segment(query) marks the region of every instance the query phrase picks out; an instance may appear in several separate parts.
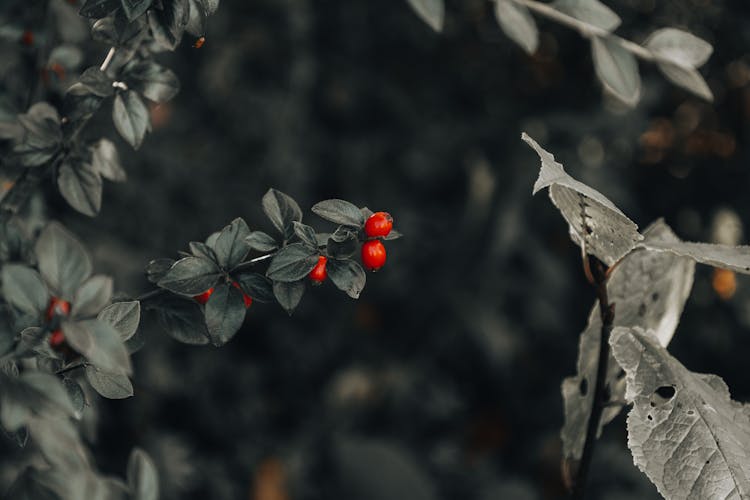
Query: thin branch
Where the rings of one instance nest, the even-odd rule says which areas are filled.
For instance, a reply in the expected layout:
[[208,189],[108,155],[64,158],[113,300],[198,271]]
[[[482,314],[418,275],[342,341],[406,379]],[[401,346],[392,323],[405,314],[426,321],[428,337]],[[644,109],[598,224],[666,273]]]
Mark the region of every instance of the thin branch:
[[629,52],[642,59],[648,61],[654,61],[655,57],[653,53],[644,47],[629,40],[623,38],[608,31],[575,18],[556,9],[550,5],[533,0],[511,0],[516,3],[524,6],[542,16],[555,21],[561,24],[577,31],[585,38],[591,38],[595,36],[609,39],[613,41]]
[[590,267],[594,280],[602,325],[600,332],[600,339],[595,386],[593,394],[594,399],[588,421],[582,455],[574,484],[572,490],[572,497],[579,500],[583,499],[589,470],[592,459],[600,421],[608,399],[606,383],[606,379],[610,354],[609,347],[609,339],[613,326],[615,314],[615,304],[610,304],[607,291],[607,269],[603,263],[593,257],[589,257],[591,263]]
[[238,265],[233,269],[236,271],[240,271],[245,270],[251,268],[258,263],[266,260],[273,257],[277,252],[271,252],[271,253],[263,255],[242,263]]
[[61,375],[75,370],[86,366],[86,363],[83,361],[78,361],[78,362],[63,368],[55,372],[57,375]]
[[115,55],[116,51],[116,47],[111,47],[108,52],[103,62],[100,67],[101,72],[105,72],[108,68]]

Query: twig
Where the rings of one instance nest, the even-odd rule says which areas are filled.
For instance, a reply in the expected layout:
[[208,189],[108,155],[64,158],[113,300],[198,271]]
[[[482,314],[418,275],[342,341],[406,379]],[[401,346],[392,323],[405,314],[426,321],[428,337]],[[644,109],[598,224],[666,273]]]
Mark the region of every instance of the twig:
[[562,12],[547,4],[532,0],[513,0],[514,2],[524,6],[540,15],[573,29],[579,32],[584,38],[601,37],[610,39],[626,50],[638,57],[647,61],[651,61],[655,60],[654,54],[644,47],[629,40],[623,38],[608,31],[575,18]]
[[59,370],[55,372],[57,375],[61,375],[75,370],[86,366],[86,363],[83,361],[79,361],[75,363]]
[[609,359],[609,340],[613,325],[615,314],[615,304],[610,304],[607,291],[607,269],[603,263],[593,257],[589,257],[588,261],[593,278],[599,305],[600,316],[602,324],[600,334],[600,339],[596,376],[591,413],[588,420],[583,450],[575,481],[572,490],[572,498],[580,500],[584,498],[585,488],[592,458],[598,430],[601,417],[607,401],[606,379]]
[[271,252],[271,253],[254,258],[248,261],[242,263],[236,266],[233,270],[240,271],[245,270],[253,267],[257,263],[261,262],[273,257],[277,252]]

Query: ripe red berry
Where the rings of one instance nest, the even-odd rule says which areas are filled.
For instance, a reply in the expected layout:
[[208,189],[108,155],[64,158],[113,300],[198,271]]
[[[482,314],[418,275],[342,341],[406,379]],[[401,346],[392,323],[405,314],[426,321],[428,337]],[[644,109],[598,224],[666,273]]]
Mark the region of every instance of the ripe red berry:
[[364,229],[366,236],[371,238],[378,237],[384,237],[389,234],[393,226],[393,218],[388,212],[376,212],[367,219],[365,223]]
[[250,307],[252,304],[253,300],[250,296],[245,293],[244,292],[238,282],[234,281],[236,282],[233,282],[233,286],[241,291],[242,291],[244,304],[246,309]]
[[57,330],[53,331],[49,339],[49,343],[52,348],[56,349],[62,346],[65,341],[65,337],[62,330]]
[[196,40],[193,45],[194,48],[199,49],[203,46],[206,40],[205,36],[202,36],[197,39]]
[[377,271],[386,263],[386,252],[385,247],[380,240],[369,240],[363,244],[361,253],[362,255],[362,262],[366,270]]
[[28,46],[32,46],[34,43],[34,36],[33,32],[29,30],[25,30],[22,35],[21,38],[21,43],[24,45]]
[[45,317],[48,322],[57,316],[67,316],[70,311],[70,304],[69,302],[56,297],[52,297],[48,308]]
[[193,299],[197,302],[202,305],[205,305],[208,301],[211,295],[214,291],[214,287],[212,287],[200,294],[193,297]]
[[309,276],[313,284],[322,284],[326,279],[328,274],[326,269],[327,257],[320,255],[318,261],[318,262],[309,274]]

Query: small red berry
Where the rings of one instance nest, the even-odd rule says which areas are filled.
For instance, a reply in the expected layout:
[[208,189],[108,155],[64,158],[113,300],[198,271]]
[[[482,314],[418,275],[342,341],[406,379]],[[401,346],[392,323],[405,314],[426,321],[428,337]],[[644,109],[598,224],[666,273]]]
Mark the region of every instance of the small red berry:
[[34,36],[33,32],[29,30],[25,30],[22,35],[21,38],[21,42],[23,45],[30,46],[28,47],[33,46],[34,42]]
[[203,46],[206,40],[205,36],[202,36],[197,39],[196,40],[193,45],[194,48],[199,49]]
[[212,287],[200,294],[193,297],[193,299],[197,302],[202,305],[205,305],[208,301],[211,295],[214,291],[214,287]]
[[309,274],[309,276],[313,284],[322,284],[326,279],[328,274],[326,269],[327,257],[320,255],[318,261],[318,262]]
[[379,270],[386,262],[386,248],[380,240],[369,240],[363,244],[361,253],[362,255],[362,261],[365,269],[373,271]]
[[45,317],[48,322],[57,316],[67,316],[70,311],[70,304],[69,302],[56,297],[52,297],[48,308]]
[[364,230],[366,235],[371,238],[378,237],[384,237],[389,234],[393,226],[393,218],[388,212],[376,212],[367,219],[365,223]]
[[49,343],[52,348],[56,349],[62,346],[65,341],[65,337],[62,330],[57,330],[53,331],[49,339]]
[[249,295],[245,294],[238,282],[234,281],[233,284],[234,287],[242,291],[244,304],[246,309],[250,307],[252,304],[253,300]]

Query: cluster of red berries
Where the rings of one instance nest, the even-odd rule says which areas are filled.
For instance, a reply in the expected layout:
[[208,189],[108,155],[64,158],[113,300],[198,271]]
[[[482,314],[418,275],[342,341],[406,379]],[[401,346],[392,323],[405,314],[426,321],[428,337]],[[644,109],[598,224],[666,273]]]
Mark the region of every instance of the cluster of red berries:
[[[52,323],[59,318],[68,316],[70,312],[71,307],[69,302],[56,297],[52,297],[45,315],[46,321]],[[54,349],[60,348],[65,343],[65,336],[57,323],[57,328],[52,331],[49,341],[50,346]]]
[[[202,305],[205,305],[214,291],[214,287],[212,287],[200,294],[193,297],[195,301]],[[242,291],[243,295],[243,299],[246,310],[252,305],[253,299],[242,290],[238,282],[234,281],[231,283],[234,287]]]
[[[391,232],[393,225],[393,218],[388,212],[378,212],[371,215],[366,221],[364,227],[365,236],[369,239],[362,245],[361,254],[362,262],[365,269],[371,271],[377,271],[385,264],[386,258],[386,251],[381,239],[386,236]],[[321,284],[327,277],[327,273],[326,266],[328,258],[322,255],[318,257],[318,262],[308,275],[313,284]]]

